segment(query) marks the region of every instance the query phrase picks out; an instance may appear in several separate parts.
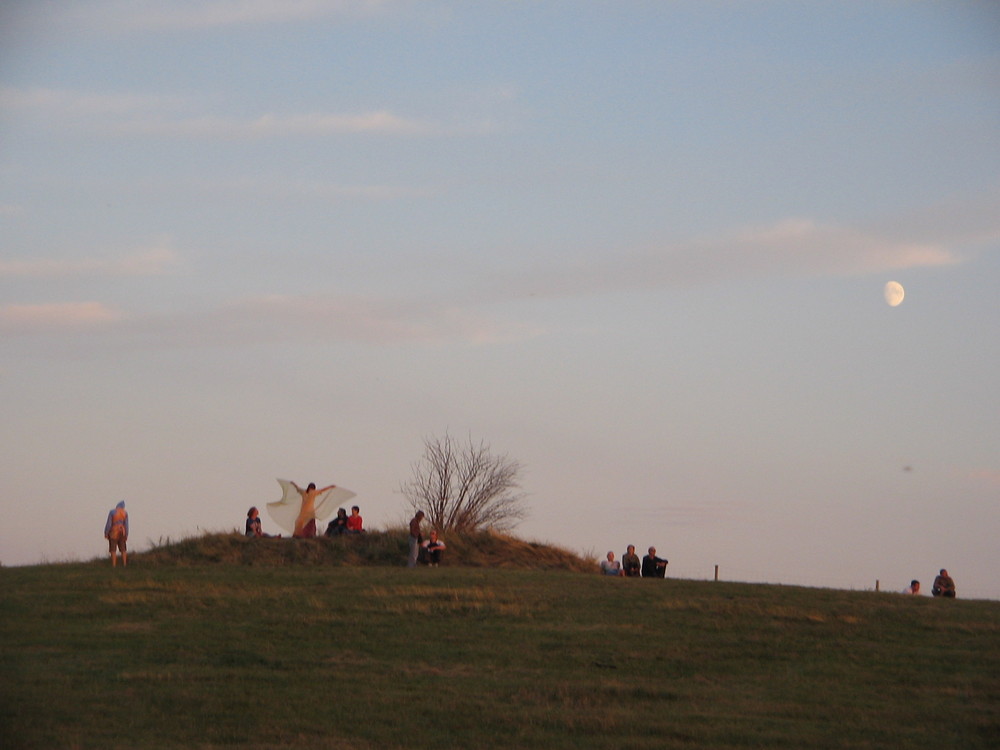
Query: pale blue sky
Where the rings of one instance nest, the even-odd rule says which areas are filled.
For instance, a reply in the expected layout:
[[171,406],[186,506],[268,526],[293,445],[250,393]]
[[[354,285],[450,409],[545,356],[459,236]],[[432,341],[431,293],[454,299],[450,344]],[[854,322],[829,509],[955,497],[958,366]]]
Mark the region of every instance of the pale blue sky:
[[[103,515],[122,498],[132,514],[132,545],[241,525],[247,508],[280,498],[276,477],[349,486],[373,528],[403,521],[407,506],[399,492],[428,435],[473,436],[521,462],[530,511],[520,535],[599,555],[655,544],[676,576],[744,579],[895,591],[949,567],[962,595],[1000,598],[996,550],[1000,510],[1000,10],[992,3],[606,2],[360,2],[328,0],[160,2],[8,2],[0,12],[0,377],[4,413],[0,559],[4,565],[91,558],[104,553]],[[889,279],[904,284],[907,299],[894,309],[881,296]]]

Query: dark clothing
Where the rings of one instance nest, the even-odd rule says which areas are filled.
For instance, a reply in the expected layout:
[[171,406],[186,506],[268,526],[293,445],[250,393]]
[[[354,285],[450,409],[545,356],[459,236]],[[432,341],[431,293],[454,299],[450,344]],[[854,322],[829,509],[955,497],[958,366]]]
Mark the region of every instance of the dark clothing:
[[653,556],[647,555],[642,558],[641,573],[642,578],[665,578],[665,573],[668,560]]
[[624,571],[625,577],[639,577],[641,568],[640,563],[640,558],[635,554],[630,554],[626,553],[622,558],[622,564]]
[[931,592],[934,597],[956,598],[956,588],[952,578],[950,576],[938,575],[935,579]]
[[248,518],[246,522],[246,530],[245,535],[249,537],[257,537],[262,536],[262,528],[260,518]]
[[440,541],[431,541],[424,546],[427,556],[427,564],[436,565],[440,563],[442,551],[446,546]]
[[325,534],[328,537],[336,536],[344,534],[347,530],[347,515],[342,516],[338,515],[328,525]]

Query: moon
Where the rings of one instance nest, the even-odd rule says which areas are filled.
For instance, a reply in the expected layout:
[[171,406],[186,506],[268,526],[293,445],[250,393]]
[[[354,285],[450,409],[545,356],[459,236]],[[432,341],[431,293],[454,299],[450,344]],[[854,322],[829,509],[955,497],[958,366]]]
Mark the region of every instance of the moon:
[[884,296],[886,301],[889,306],[894,307],[898,306],[903,302],[905,295],[905,291],[902,285],[895,281],[889,281],[884,288]]

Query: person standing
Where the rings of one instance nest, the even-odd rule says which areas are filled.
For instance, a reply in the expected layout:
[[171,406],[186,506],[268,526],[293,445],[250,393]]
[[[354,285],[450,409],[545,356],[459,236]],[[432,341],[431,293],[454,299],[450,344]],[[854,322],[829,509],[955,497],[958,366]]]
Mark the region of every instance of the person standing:
[[411,568],[415,568],[418,560],[422,538],[420,530],[421,521],[424,519],[424,512],[419,509],[409,523],[409,552],[407,565]]
[[317,496],[335,487],[337,485],[330,485],[317,491],[315,483],[309,483],[305,491],[292,481],[291,484],[301,497],[302,501],[300,512],[294,523],[293,538],[312,538],[316,536],[316,518],[315,505]]
[[108,514],[104,532],[104,537],[109,541],[109,551],[113,568],[117,565],[117,553],[120,552],[123,567],[127,565],[127,541],[129,530],[129,521],[128,514],[125,508],[125,500],[118,503]]
[[664,578],[668,560],[656,557],[656,547],[649,547],[647,555],[643,557],[641,568],[641,574],[643,578]]

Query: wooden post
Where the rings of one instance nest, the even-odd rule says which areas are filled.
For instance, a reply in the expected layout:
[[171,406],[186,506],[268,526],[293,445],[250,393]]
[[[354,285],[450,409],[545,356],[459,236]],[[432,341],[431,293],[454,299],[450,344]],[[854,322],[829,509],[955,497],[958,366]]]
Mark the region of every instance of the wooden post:
[[875,591],[878,592],[880,591],[880,583],[879,579],[876,579],[875,586]]
[[719,579],[719,565],[717,564],[715,565],[714,580],[717,582]]

